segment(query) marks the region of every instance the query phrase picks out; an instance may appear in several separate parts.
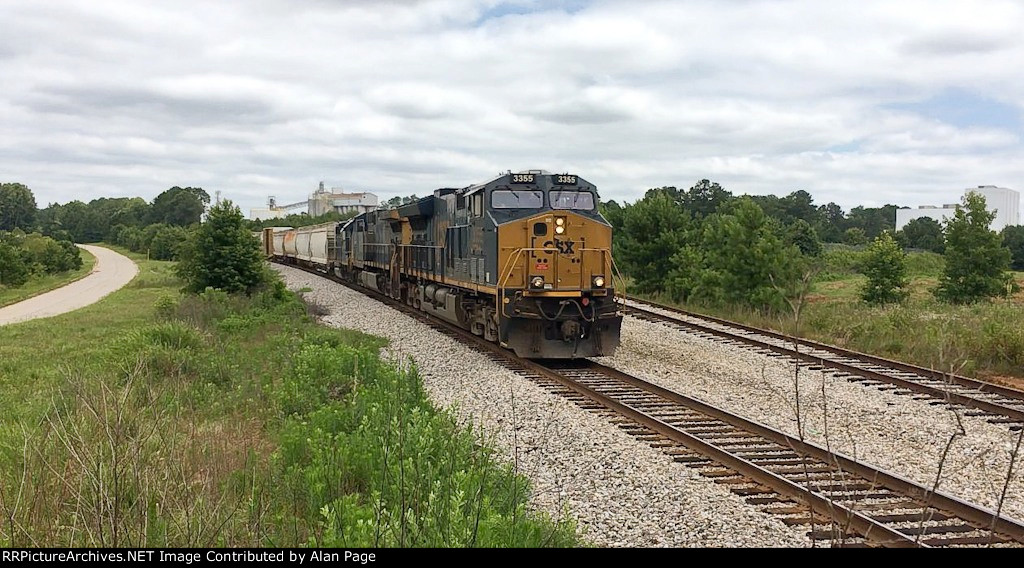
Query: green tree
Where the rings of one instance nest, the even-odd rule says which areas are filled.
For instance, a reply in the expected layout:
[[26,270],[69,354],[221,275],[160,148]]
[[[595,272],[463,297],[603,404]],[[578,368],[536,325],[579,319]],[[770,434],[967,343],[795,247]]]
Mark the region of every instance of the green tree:
[[895,225],[896,205],[884,205],[886,206],[875,208],[866,208],[862,206],[855,207],[850,210],[846,223],[846,227],[857,227],[862,229],[868,239],[872,239],[879,235],[886,230],[895,230]]
[[85,243],[102,241],[110,230],[109,221],[94,200],[88,204],[76,200],[63,205],[51,205],[46,212],[47,224],[43,230],[48,234],[53,234],[58,230],[67,231],[75,242]]
[[210,287],[232,292],[250,293],[266,280],[264,264],[259,248],[259,241],[250,231],[239,208],[227,199],[210,208],[206,221],[192,233],[179,253],[178,274],[186,281],[186,291],[200,292]]
[[704,251],[704,268],[693,297],[710,302],[722,302],[778,312],[785,306],[785,293],[781,290],[787,290],[798,275],[801,255],[797,247],[785,244],[778,222],[766,216],[759,206],[746,196],[731,202],[719,213],[708,218],[703,229],[701,241]]
[[624,210],[623,235],[617,257],[626,272],[633,277],[637,291],[647,293],[665,291],[666,277],[671,268],[669,260],[686,242],[689,225],[689,217],[673,199],[667,191],[650,190],[645,197]]
[[1003,245],[1010,250],[1012,257],[1011,268],[1015,270],[1024,270],[1024,225],[1004,227],[1000,234],[1002,239]]
[[27,282],[31,274],[30,269],[21,250],[15,246],[6,242],[0,242],[0,286],[9,287],[19,287]]
[[614,200],[598,202],[599,211],[612,228],[613,248],[613,254],[617,260],[620,256],[620,248],[624,234],[624,221],[628,204],[624,207],[620,205]]
[[786,239],[788,243],[794,245],[806,256],[816,257],[822,253],[822,244],[815,230],[809,222],[803,219],[796,219],[786,230]]
[[258,219],[247,222],[251,231],[258,231],[267,227],[302,227],[330,222],[347,220],[357,215],[357,212],[353,211],[342,213],[332,210],[318,216],[309,216],[306,212],[289,215],[283,218],[273,218],[264,220]]
[[32,191],[26,186],[20,183],[1,183],[0,188],[0,229],[9,231],[18,228],[27,231],[33,230],[37,207]]
[[37,233],[31,233],[20,238],[19,243],[26,261],[30,263],[30,270],[35,273],[58,273],[80,268],[82,264],[79,249],[69,242],[55,240]]
[[153,235],[149,242],[148,250],[151,258],[158,260],[176,260],[180,251],[188,239],[189,234],[189,230],[183,227],[167,225],[162,225]]
[[209,195],[201,188],[188,187],[184,188],[175,186],[158,195],[153,201],[149,214],[149,223],[165,223],[170,225],[187,226],[200,222],[203,211],[210,200]]
[[860,297],[864,302],[876,305],[892,303],[900,303],[905,300],[908,295],[906,288],[909,282],[907,275],[906,254],[896,241],[891,233],[886,232],[876,238],[867,249],[861,265],[861,272],[867,276],[867,281],[860,291]]
[[119,225],[141,227],[145,226],[151,214],[151,206],[143,199],[139,197],[134,198],[120,199],[111,207],[109,222],[111,226]]
[[963,199],[953,215],[945,224],[945,267],[935,294],[941,300],[956,304],[973,303],[986,298],[1008,295],[1013,279],[1008,272],[1011,259],[1010,250],[1003,246],[1001,236],[988,228],[996,215],[986,210],[985,197],[975,192],[969,192]]
[[393,208],[398,206],[416,201],[420,199],[414,194],[407,196],[395,196],[385,201],[382,205],[388,208]]
[[907,248],[921,249],[942,254],[944,250],[945,246],[942,228],[939,222],[929,217],[922,217],[911,220],[898,232],[905,238]]
[[813,198],[807,191],[801,190],[793,192],[779,200],[779,204],[784,212],[784,218],[780,220],[785,224],[791,224],[799,220],[805,221],[813,226],[821,222],[822,214],[819,210],[813,203]]
[[684,210],[697,219],[702,219],[714,213],[725,203],[733,199],[733,195],[716,182],[712,182],[707,179],[702,179],[686,192],[681,192],[678,199]]
[[826,242],[837,243],[842,241],[843,233],[846,227],[846,215],[842,208],[833,202],[818,207],[820,223],[815,227],[822,240]]
[[863,228],[857,227],[851,227],[846,230],[843,235],[843,242],[850,245],[857,246],[862,245],[867,243],[867,236]]

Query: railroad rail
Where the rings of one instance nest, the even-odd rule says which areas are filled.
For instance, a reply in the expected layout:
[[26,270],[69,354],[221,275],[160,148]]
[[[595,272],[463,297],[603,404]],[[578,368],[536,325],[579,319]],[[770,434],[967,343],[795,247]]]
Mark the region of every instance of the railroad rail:
[[829,368],[842,378],[902,394],[924,396],[944,404],[958,405],[969,409],[965,414],[985,417],[990,423],[1007,424],[1012,431],[1024,428],[1024,392],[950,373],[946,373],[801,338],[791,336],[636,298],[630,296],[623,308],[624,313],[646,321],[661,323],[680,330],[711,338],[722,339],[763,352],[802,361],[812,368]]
[[788,525],[809,525],[808,536],[815,541],[840,546],[929,547],[1001,545],[1024,545],[1024,523],[857,461],[686,396],[668,390],[590,360],[540,362],[522,358],[463,329],[427,315],[389,297],[308,268],[303,270],[331,279],[386,304],[463,343],[482,351],[492,360],[528,378],[549,391],[569,398],[584,409],[604,415],[630,434],[719,483],[766,512],[777,515]]

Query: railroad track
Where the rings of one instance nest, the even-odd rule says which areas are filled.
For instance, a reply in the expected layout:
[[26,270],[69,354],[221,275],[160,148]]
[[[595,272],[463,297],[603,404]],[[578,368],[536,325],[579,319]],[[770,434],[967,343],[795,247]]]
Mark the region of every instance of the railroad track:
[[766,512],[777,515],[787,524],[808,526],[808,536],[816,542],[842,546],[929,547],[1004,545],[1024,545],[1024,523],[1018,521],[849,458],[600,364],[587,360],[544,362],[524,359],[460,328],[434,318],[379,293],[338,280],[317,270],[306,271],[331,279],[390,306],[459,341],[477,348],[492,360],[516,372],[552,392],[567,397],[581,407],[608,418],[626,432],[719,483]]
[[842,378],[896,393],[929,399],[938,404],[961,406],[967,409],[964,414],[985,417],[990,423],[1005,424],[1012,430],[1020,430],[1024,425],[1024,392],[954,374],[942,372],[753,327],[722,319],[697,314],[680,309],[630,297],[622,310],[625,314],[647,321],[659,323],[696,335],[745,347],[774,356],[795,359],[814,369],[829,369]]

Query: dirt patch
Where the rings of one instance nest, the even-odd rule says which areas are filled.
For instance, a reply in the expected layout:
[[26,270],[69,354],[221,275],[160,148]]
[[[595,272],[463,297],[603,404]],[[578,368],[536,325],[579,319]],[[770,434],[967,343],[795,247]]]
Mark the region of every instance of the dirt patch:
[[985,381],[1002,386],[1013,388],[1019,390],[1024,391],[1024,377],[1019,377],[1006,375],[990,374],[984,373],[986,374],[979,373],[978,378]]

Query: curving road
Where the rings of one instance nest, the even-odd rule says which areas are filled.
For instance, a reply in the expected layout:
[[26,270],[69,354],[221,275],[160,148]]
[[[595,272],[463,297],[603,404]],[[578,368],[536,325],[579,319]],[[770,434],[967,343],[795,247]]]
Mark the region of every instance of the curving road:
[[85,277],[62,287],[9,306],[0,308],[0,326],[34,319],[50,317],[76,310],[96,302],[124,286],[135,277],[139,270],[137,265],[130,259],[107,248],[91,245],[77,245],[96,257],[96,263],[91,273]]

